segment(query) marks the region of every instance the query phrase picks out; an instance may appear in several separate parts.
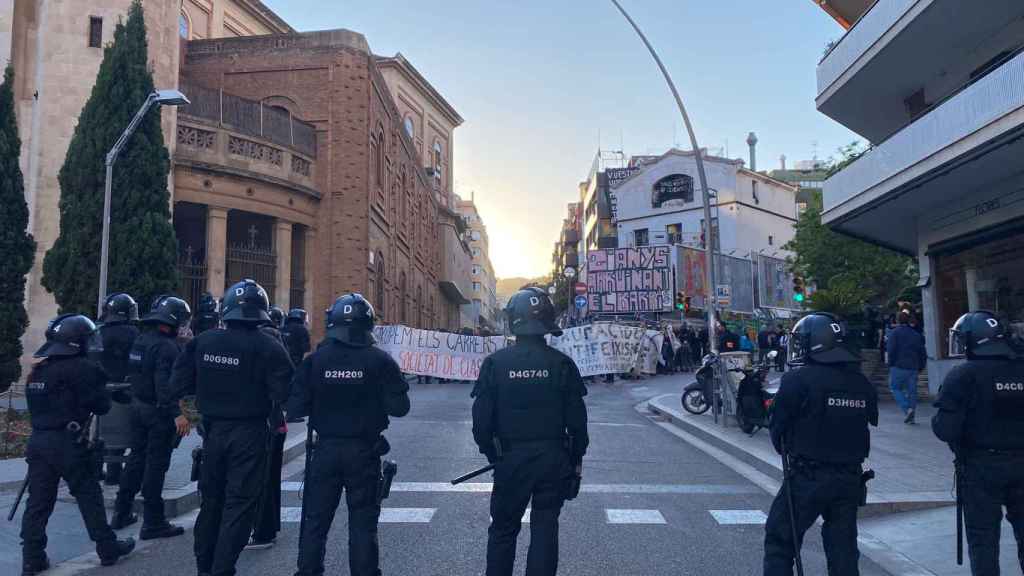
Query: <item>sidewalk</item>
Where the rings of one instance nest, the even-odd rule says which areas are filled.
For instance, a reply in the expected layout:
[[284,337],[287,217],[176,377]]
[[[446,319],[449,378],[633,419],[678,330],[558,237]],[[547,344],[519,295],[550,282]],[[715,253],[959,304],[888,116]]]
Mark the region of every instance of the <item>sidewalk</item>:
[[[14,502],[16,491],[24,477],[27,467],[23,459],[0,460],[0,514],[4,515],[0,522],[0,574],[18,574],[21,567],[20,523],[25,504],[24,499],[13,522],[6,522],[6,516]],[[48,554],[53,564],[94,551],[94,545],[86,536],[79,511],[63,482],[58,493],[58,501],[48,526]],[[200,444],[202,439],[193,431],[172,454],[171,464],[166,476],[164,491],[165,511],[170,520],[198,508],[200,501],[197,483],[190,481],[192,448]],[[286,464],[304,453],[306,427],[304,423],[288,424],[288,432],[282,463]],[[117,486],[103,486],[107,507],[111,509],[116,496]],[[139,523],[118,532],[122,536],[137,536]],[[137,497],[135,506],[141,512],[141,498]]]
[[[952,456],[947,447],[933,436],[929,422],[935,408],[919,403],[917,425],[904,425],[902,413],[894,403],[886,402],[880,406],[879,428],[873,428],[871,457],[866,466],[874,469],[878,476],[869,485],[869,505],[861,509],[859,523],[861,553],[894,575],[919,576],[969,576],[969,566],[957,566],[955,560],[955,499],[953,493]],[[679,394],[667,394],[651,398],[647,404],[648,411],[659,415],[699,443],[707,444],[720,460],[742,473],[740,467],[767,480],[758,484],[768,492],[776,491],[782,479],[781,459],[774,450],[766,429],[751,437],[741,432],[732,422],[728,428],[714,423],[711,414],[693,415],[682,410]],[[1001,562],[1004,573],[1015,574],[1020,570],[1016,555],[1016,544],[1009,524],[1004,521],[1001,546]]]

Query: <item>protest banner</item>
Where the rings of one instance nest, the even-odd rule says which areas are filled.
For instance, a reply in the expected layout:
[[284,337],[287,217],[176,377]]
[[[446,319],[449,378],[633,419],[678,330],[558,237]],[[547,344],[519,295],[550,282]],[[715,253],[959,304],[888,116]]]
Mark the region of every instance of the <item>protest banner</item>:
[[664,334],[656,330],[645,330],[641,350],[637,364],[640,372],[647,374],[656,374],[658,365],[664,363],[661,351],[664,338]]
[[423,330],[400,325],[384,325],[374,327],[374,337],[378,347],[387,352],[395,359],[403,373],[457,380],[476,380],[483,360],[490,354],[505,347],[507,342],[504,336],[485,337]]
[[645,247],[591,250],[587,255],[587,281],[589,300],[588,307],[590,313],[627,313],[668,311],[672,306],[671,250],[670,246],[649,246]]
[[[617,374],[633,372],[643,354],[651,344],[646,337],[647,331],[643,328],[607,322],[597,322],[592,324],[565,329],[562,336],[549,336],[549,344],[569,356],[573,360],[584,377],[605,374]],[[660,350],[660,340],[658,344]]]

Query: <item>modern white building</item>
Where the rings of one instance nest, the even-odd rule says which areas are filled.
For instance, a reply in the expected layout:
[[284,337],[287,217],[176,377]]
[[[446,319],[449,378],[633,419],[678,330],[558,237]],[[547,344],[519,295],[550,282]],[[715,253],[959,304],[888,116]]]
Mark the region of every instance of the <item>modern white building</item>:
[[468,229],[467,235],[472,255],[471,282],[472,313],[475,317],[472,326],[493,331],[498,328],[498,318],[496,278],[489,254],[489,238],[486,226],[472,197],[468,200],[458,200],[458,211],[465,221]]
[[[699,179],[693,152],[673,149],[658,157],[649,159],[633,174],[611,187],[616,212],[615,217],[619,248],[663,244],[703,245],[704,217]],[[745,168],[743,161],[704,155],[704,164],[709,187],[715,194],[711,219],[717,223],[720,250],[722,254],[743,257],[753,254],[774,255],[781,258],[790,254],[781,247],[793,238],[797,212],[796,199],[797,187]]]
[[919,258],[931,388],[935,391],[956,361],[948,358],[947,332],[957,317],[968,310],[989,309],[1024,331],[1024,162],[1024,4],[1018,0],[988,0],[978,3],[961,0],[827,0],[823,6],[848,30],[817,66],[817,109],[867,139],[873,149],[825,182],[823,220],[834,229]]

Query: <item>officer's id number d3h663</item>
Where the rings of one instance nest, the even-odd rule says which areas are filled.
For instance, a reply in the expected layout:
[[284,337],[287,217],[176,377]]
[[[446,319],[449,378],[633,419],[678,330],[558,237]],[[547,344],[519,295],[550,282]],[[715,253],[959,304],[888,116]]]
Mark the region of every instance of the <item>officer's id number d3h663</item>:
[[325,370],[324,375],[324,379],[360,379],[364,377],[364,371],[360,370]]
[[549,371],[545,369],[543,370],[509,370],[509,378],[512,379],[549,378]]

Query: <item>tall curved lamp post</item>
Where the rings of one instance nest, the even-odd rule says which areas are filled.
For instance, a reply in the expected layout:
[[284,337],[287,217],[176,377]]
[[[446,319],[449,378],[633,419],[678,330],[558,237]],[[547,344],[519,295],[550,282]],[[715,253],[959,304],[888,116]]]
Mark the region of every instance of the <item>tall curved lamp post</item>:
[[702,193],[704,221],[706,228],[705,246],[706,262],[706,273],[705,308],[707,315],[709,342],[709,347],[712,353],[717,352],[714,291],[716,284],[716,278],[714,256],[714,228],[711,216],[709,190],[701,150],[699,146],[688,115],[678,91],[673,82],[666,68],[654,48],[635,22],[622,6],[618,0],[610,0],[616,6],[638,35],[649,51],[659,68],[674,97],[688,133],[695,159]]

